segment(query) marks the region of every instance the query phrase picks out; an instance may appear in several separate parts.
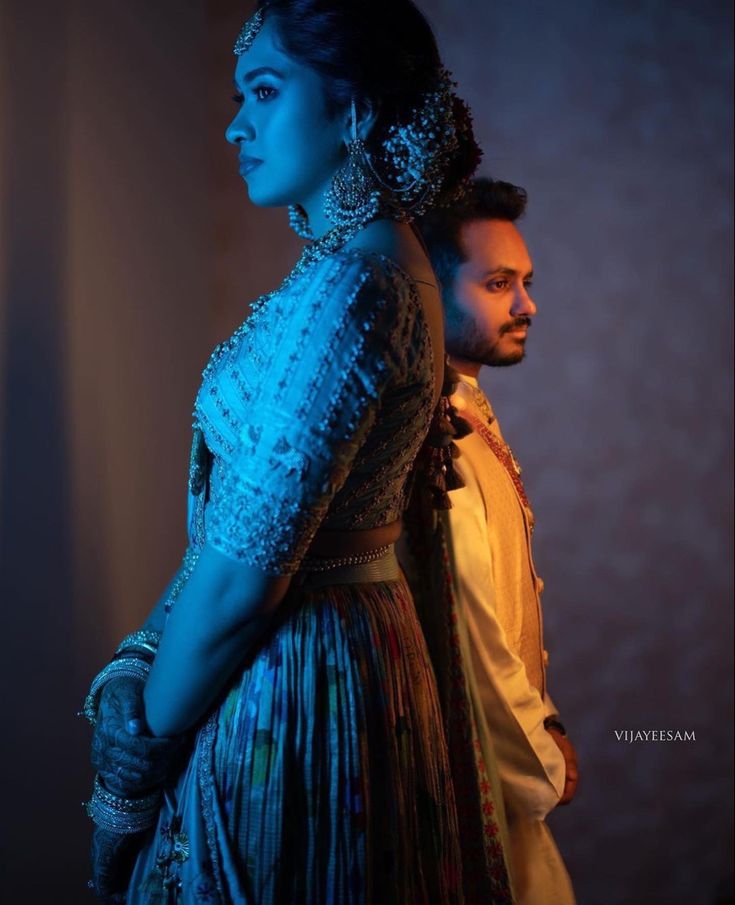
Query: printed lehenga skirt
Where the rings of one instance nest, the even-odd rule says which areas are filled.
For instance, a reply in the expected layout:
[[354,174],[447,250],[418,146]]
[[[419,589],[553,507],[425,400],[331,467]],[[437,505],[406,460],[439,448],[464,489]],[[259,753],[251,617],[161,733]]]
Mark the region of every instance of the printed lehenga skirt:
[[461,902],[461,873],[455,806],[433,674],[408,587],[403,579],[290,591],[282,610],[286,614],[197,734],[191,757],[176,784],[167,791],[159,822],[144,844],[132,874],[127,901],[136,905],[164,903],[227,905],[436,905]]

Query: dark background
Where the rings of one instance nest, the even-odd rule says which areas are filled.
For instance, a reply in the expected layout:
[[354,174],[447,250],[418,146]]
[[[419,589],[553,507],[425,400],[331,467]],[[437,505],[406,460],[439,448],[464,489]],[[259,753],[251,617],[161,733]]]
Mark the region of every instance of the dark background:
[[[731,873],[732,659],[732,417],[732,12],[725,2],[421,0],[472,110],[486,154],[483,172],[525,185],[531,200],[523,229],[535,260],[538,313],[523,366],[486,373],[482,379],[520,461],[538,521],[534,556],[546,581],[545,610],[551,689],[580,753],[582,778],[576,802],[550,818],[582,905],[710,905],[727,900]],[[192,400],[210,348],[245,317],[248,301],[282,277],[298,251],[281,212],[252,208],[223,134],[231,108],[232,43],[249,7],[223,0],[84,0],[37,3],[0,0],[0,505],[2,648],[2,901],[86,903],[88,822],[79,805],[90,787],[87,728],[74,717],[89,681],[119,637],[137,625],[173,572],[184,545],[185,488]],[[625,744],[614,738],[621,729],[693,730],[697,741]]]

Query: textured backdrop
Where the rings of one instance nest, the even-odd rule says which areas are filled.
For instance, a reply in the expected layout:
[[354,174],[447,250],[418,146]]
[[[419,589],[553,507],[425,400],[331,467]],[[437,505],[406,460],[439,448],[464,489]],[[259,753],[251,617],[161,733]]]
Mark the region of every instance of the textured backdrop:
[[[524,365],[486,374],[484,382],[520,461],[538,520],[535,556],[544,579],[551,689],[580,752],[582,780],[576,802],[551,818],[583,905],[710,905],[728,900],[732,842],[731,464],[732,452],[732,15],[729,3],[598,0],[554,3],[423,0],[447,61],[472,107],[486,154],[482,172],[525,185],[531,198],[524,229],[535,261],[537,315]],[[228,0],[24,3],[0,0],[0,514],[4,740],[1,889],[10,902],[83,902],[87,825],[79,805],[88,788],[87,730],[72,720],[87,681],[119,635],[136,624],[160,592],[182,549],[189,415],[198,375],[211,346],[244,318],[249,300],[284,274],[299,245],[285,230],[283,213],[252,208],[222,135],[230,113],[231,43],[248,7]],[[693,730],[696,742],[617,742],[615,730]]]

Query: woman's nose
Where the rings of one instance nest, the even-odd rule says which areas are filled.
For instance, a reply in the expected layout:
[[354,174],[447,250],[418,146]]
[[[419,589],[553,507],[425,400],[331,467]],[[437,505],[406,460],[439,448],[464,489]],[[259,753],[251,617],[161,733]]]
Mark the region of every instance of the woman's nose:
[[243,105],[227,128],[225,134],[226,140],[232,144],[237,146],[242,142],[250,142],[254,137],[254,130],[252,125],[245,114],[245,110]]

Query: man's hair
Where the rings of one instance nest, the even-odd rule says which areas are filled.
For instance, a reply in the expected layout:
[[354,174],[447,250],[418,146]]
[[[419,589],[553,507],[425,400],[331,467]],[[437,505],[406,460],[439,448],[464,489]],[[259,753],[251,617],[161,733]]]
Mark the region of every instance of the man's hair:
[[458,266],[467,259],[461,240],[462,226],[474,221],[492,219],[514,222],[524,214],[527,202],[527,194],[524,189],[507,182],[485,178],[476,178],[471,184],[462,200],[450,207],[433,209],[417,223],[427,245],[431,261],[436,274],[445,290],[451,286]]

